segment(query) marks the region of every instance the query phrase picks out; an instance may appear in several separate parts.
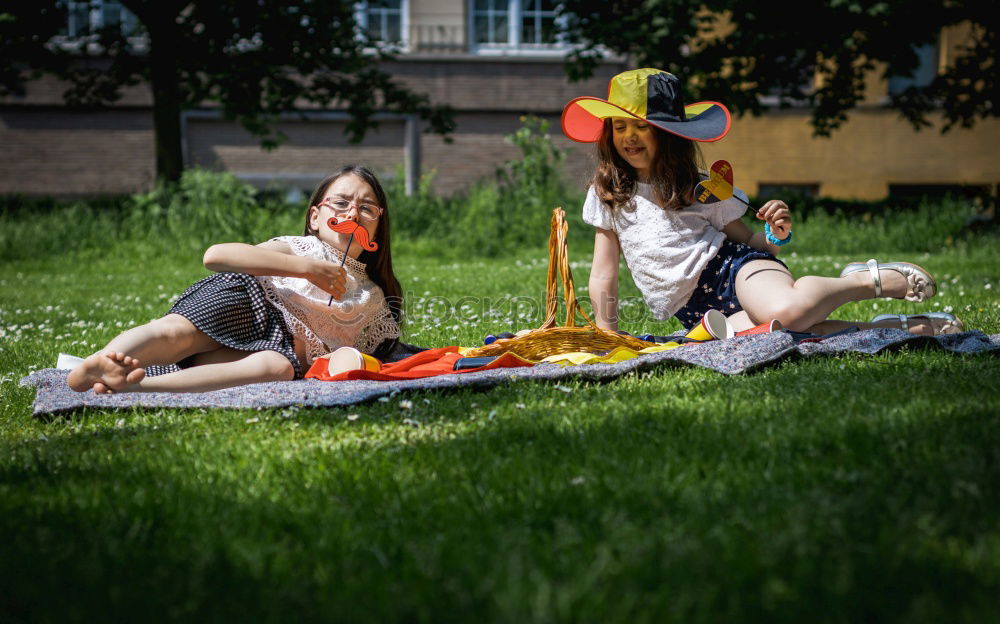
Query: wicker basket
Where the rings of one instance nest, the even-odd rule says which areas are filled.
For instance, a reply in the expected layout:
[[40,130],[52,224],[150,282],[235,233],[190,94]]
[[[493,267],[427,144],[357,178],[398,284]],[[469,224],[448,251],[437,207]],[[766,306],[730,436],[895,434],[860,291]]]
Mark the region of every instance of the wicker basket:
[[[466,356],[498,356],[509,352],[530,360],[540,360],[548,356],[571,352],[600,353],[622,346],[638,350],[654,345],[631,336],[599,328],[580,307],[575,296],[575,289],[568,259],[568,249],[566,237],[568,230],[564,211],[557,207],[552,214],[549,244],[549,261],[546,291],[546,320],[539,328],[513,338],[499,340],[468,352]],[[566,308],[565,326],[557,326],[556,319],[558,308],[558,283],[560,278],[563,284]],[[586,321],[586,326],[576,327],[577,314]]]

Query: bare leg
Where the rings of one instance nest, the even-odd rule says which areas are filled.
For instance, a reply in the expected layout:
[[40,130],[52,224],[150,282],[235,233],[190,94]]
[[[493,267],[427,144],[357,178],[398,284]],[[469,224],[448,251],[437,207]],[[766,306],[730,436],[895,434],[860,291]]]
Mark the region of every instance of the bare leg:
[[127,392],[203,392],[247,384],[271,381],[287,381],[294,378],[294,368],[287,358],[274,351],[249,352],[236,361],[222,361],[187,368],[180,371],[146,378],[137,383],[125,387],[120,391]]
[[[201,353],[192,356],[193,362],[191,367],[201,366],[207,364],[217,364],[231,362],[245,358],[253,352],[243,351],[224,346],[220,346],[219,348]],[[93,384],[94,392],[98,394],[108,393],[112,393],[114,389],[101,382]],[[142,377],[128,380],[128,385],[132,385],[141,381]],[[117,388],[122,391],[126,386],[122,385]]]
[[[789,271],[777,263],[769,260],[754,260],[741,268],[736,279],[736,292],[741,305],[755,324],[777,319],[787,328],[796,331],[805,331],[823,321],[835,310],[845,303],[874,298],[874,286],[869,274],[859,272],[850,274],[842,278],[807,276],[795,280]],[[898,293],[905,293],[907,286],[904,278],[897,271],[882,271],[883,293],[888,296]]]
[[[882,321],[878,323],[844,321],[828,319],[811,326],[804,331],[808,333],[820,335],[830,334],[853,327],[861,329],[882,328],[901,328],[901,324],[897,321],[893,320]],[[946,321],[942,319],[922,319],[918,317],[911,317],[908,323],[908,330],[912,333],[920,335],[937,335]],[[746,312],[742,311],[727,317],[735,332],[742,331],[753,328],[755,325]]]
[[189,356],[208,351],[219,349],[221,345],[198,329],[186,318],[177,314],[169,314],[146,324],[129,329],[110,341],[104,350],[125,352],[145,365],[164,364],[173,364]]
[[253,352],[235,349],[224,346],[219,346],[219,348],[194,355],[192,359],[192,367],[201,366],[208,364],[218,364],[236,361],[245,358]]
[[746,311],[741,311],[727,317],[727,319],[735,332],[745,331],[756,326],[756,325],[750,318]]
[[[897,320],[888,320],[877,323],[840,321],[836,320],[825,320],[807,329],[809,333],[824,335],[852,327],[856,327],[860,329],[885,328],[902,329],[901,323]],[[908,323],[908,332],[918,335],[927,335],[931,336],[938,335],[947,323],[945,319],[917,318],[911,317]]]
[[161,318],[125,331],[110,341],[105,348],[87,358],[69,374],[67,382],[76,392],[93,388],[97,392],[122,389],[127,385],[138,383],[146,373],[141,367],[156,364],[170,364],[195,354],[218,349],[220,345],[198,329],[182,315],[169,314]]

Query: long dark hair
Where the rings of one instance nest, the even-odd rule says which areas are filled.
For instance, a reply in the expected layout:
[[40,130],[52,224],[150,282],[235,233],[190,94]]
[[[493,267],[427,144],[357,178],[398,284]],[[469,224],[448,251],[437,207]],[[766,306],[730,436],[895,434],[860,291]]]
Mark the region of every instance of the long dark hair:
[[352,174],[366,182],[374,191],[376,200],[383,210],[373,241],[379,245],[375,252],[362,251],[357,261],[365,263],[367,276],[381,288],[394,319],[401,327],[403,320],[403,293],[400,284],[393,271],[390,243],[390,210],[385,192],[377,178],[370,170],[362,166],[352,164],[345,166],[320,182],[310,198],[305,220],[304,236],[316,236],[317,231],[310,227],[309,209],[322,201],[329,188],[336,180],[345,175]]
[[[667,132],[650,125],[655,137],[657,149],[651,164],[649,181],[653,188],[658,202],[666,210],[677,210],[689,205],[694,200],[694,189],[700,178],[698,167],[701,157],[697,144],[693,141]],[[604,119],[602,134],[597,143],[597,167],[591,182],[599,198],[611,208],[629,205],[636,190],[637,172],[626,160],[619,155],[614,145],[612,119]]]

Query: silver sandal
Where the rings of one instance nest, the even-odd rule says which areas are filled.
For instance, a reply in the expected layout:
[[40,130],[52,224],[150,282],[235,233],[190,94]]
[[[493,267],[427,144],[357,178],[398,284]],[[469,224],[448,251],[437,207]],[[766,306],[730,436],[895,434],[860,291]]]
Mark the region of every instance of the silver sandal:
[[877,323],[885,321],[899,321],[902,331],[909,331],[909,322],[914,319],[920,318],[933,319],[942,319],[947,321],[940,329],[935,331],[934,335],[954,334],[965,332],[964,323],[954,315],[946,312],[929,312],[927,313],[910,315],[900,314],[885,314],[879,315],[870,320],[871,323]]
[[870,259],[865,263],[851,263],[845,266],[839,277],[844,277],[849,274],[863,271],[867,269],[870,273],[875,286],[875,298],[882,297],[882,288],[879,270],[894,270],[903,275],[907,282],[909,289],[907,293],[901,298],[913,302],[921,302],[932,297],[936,294],[936,281],[926,270],[919,266],[908,262],[893,262],[881,264],[874,259]]

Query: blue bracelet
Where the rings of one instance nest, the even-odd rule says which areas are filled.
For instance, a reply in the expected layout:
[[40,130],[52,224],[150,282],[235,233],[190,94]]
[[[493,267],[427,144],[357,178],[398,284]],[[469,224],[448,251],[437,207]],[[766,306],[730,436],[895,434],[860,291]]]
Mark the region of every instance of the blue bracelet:
[[764,230],[766,240],[773,245],[780,246],[787,244],[792,241],[792,232],[790,231],[785,239],[778,239],[773,234],[769,223],[765,223]]

